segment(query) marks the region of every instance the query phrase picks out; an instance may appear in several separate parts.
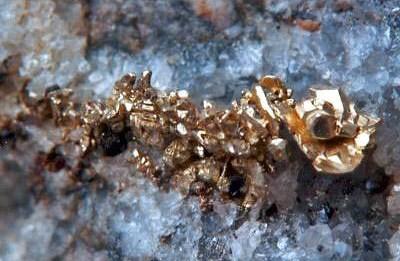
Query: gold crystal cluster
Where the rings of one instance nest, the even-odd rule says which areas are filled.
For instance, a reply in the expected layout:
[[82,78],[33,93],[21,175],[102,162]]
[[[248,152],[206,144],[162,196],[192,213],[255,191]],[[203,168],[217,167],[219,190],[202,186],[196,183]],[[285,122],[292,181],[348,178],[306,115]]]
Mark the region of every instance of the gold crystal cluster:
[[[208,195],[215,190],[219,191],[223,197],[236,198],[246,208],[251,206],[265,194],[264,173],[273,171],[275,161],[285,160],[285,151],[286,141],[279,137],[279,124],[267,112],[259,109],[267,99],[266,93],[256,88],[252,91],[246,91],[239,102],[234,102],[229,110],[219,110],[211,102],[204,102],[202,111],[190,100],[187,91],[175,91],[167,94],[153,89],[150,83],[151,72],[144,72],[139,79],[133,74],[126,75],[116,83],[111,97],[104,103],[87,103],[82,116],[84,134],[81,140],[82,151],[87,152],[99,146],[104,149],[105,154],[111,156],[119,153],[125,143],[127,129],[131,132],[131,139],[139,144],[131,153],[131,162],[135,164],[136,168],[157,183],[167,176],[172,184],[184,194],[195,194],[199,196],[203,207],[208,208]],[[158,162],[148,151],[155,151],[161,153],[162,162]]]
[[378,120],[358,112],[341,90],[332,88],[310,89],[310,96],[302,102],[297,103],[291,98],[292,93],[279,78],[272,76],[265,76],[250,90],[244,91],[240,99],[232,103],[229,109],[221,109],[210,102],[204,100],[202,110],[195,105],[186,91],[161,92],[151,87],[151,72],[145,70],[140,77],[130,73],[124,76],[114,85],[112,96],[103,102],[87,102],[78,114],[75,104],[70,101],[71,92],[63,89],[53,89],[46,93],[44,98],[33,100],[26,95],[22,95],[22,102],[34,112],[41,111],[51,116],[59,126],[69,122],[82,131],[79,142],[83,157],[94,151],[101,151],[106,156],[115,156],[129,148],[130,158],[136,169],[160,185],[166,182],[174,186],[185,195],[199,195],[202,208],[209,209],[211,195],[215,192],[219,192],[223,198],[233,199],[245,208],[249,208],[267,195],[265,175],[275,173],[278,166],[288,164],[287,145],[287,138],[282,135],[281,128],[287,128],[293,136],[300,148],[311,161],[316,170],[336,174],[350,172],[360,164],[365,149],[371,144]]

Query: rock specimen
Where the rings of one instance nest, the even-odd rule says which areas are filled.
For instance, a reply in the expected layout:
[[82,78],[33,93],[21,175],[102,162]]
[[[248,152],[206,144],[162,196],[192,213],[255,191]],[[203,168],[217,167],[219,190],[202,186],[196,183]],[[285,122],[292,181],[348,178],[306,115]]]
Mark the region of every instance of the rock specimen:
[[[278,1],[250,0],[173,0],[169,1],[61,0],[0,0],[0,112],[1,116],[0,153],[0,260],[121,260],[125,259],[150,260],[385,260],[398,258],[398,231],[400,168],[400,69],[399,56],[400,50],[399,1],[311,0]],[[171,156],[163,155],[158,148],[148,149],[138,141],[132,141],[131,131],[113,133],[110,127],[102,125],[94,136],[99,139],[99,146],[81,158],[80,139],[84,131],[82,127],[68,128],[65,119],[81,119],[67,112],[84,112],[80,105],[81,101],[103,99],[110,95],[113,84],[126,72],[153,70],[152,84],[156,89],[169,92],[168,86],[186,90],[197,105],[206,98],[219,110],[232,109],[230,101],[240,99],[243,90],[250,87],[265,73],[276,75],[292,88],[300,106],[310,85],[340,86],[359,109],[382,119],[376,134],[376,149],[366,149],[364,158],[357,169],[346,175],[322,175],[318,173],[286,129],[284,121],[280,123],[281,136],[286,142],[276,139],[274,149],[287,148],[287,161],[274,160],[275,171],[266,175],[266,204],[255,204],[249,213],[244,213],[240,207],[214,190],[209,193],[201,193],[203,203],[212,198],[213,211],[200,211],[198,197],[184,196],[171,187],[156,184],[172,184],[174,179],[160,180],[157,175],[153,183],[135,170],[133,155],[143,155],[143,166],[147,166],[147,159],[155,166],[167,165]],[[30,80],[26,90],[32,91],[29,101],[42,100],[43,117],[24,114],[15,94],[21,81]],[[73,89],[72,97],[60,99],[72,101],[78,108],[69,109],[66,102],[64,113],[51,115],[57,106],[48,97],[68,95],[56,90],[56,86]],[[181,151],[182,142],[174,142],[167,151]],[[236,175],[233,188],[243,183],[241,176]],[[243,190],[233,190],[239,204]],[[204,191],[205,187],[195,185],[196,191]],[[47,98],[43,100],[47,87]]]

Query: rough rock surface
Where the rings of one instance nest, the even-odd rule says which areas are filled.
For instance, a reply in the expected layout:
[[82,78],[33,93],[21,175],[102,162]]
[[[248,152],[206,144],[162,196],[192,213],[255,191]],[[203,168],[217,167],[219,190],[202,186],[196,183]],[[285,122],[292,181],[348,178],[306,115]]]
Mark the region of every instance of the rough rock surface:
[[[18,109],[10,93],[12,72],[30,79],[29,88],[37,93],[52,85],[74,88],[81,98],[108,96],[114,81],[126,72],[152,69],[154,87],[162,89],[175,88],[186,89],[199,101],[207,97],[226,105],[263,74],[276,74],[283,78],[300,98],[311,84],[329,84],[343,87],[359,107],[382,118],[384,122],[378,131],[376,148],[355,172],[342,177],[317,174],[293,143],[290,150],[299,155],[290,168],[275,177],[269,177],[269,201],[245,214],[234,204],[216,199],[213,213],[201,213],[197,200],[183,197],[177,192],[161,190],[133,171],[129,165],[121,164],[127,152],[112,158],[93,158],[95,177],[85,178],[85,172],[74,187],[65,171],[51,172],[41,167],[38,157],[60,141],[62,135],[51,125],[28,122],[25,127],[26,137],[0,129],[0,260],[50,260],[60,258],[68,260],[332,260],[397,260],[400,256],[400,96],[400,1],[350,0],[313,1],[235,0],[112,1],[58,0],[0,0],[0,113],[14,115]],[[16,72],[10,62],[16,55],[21,62]]]

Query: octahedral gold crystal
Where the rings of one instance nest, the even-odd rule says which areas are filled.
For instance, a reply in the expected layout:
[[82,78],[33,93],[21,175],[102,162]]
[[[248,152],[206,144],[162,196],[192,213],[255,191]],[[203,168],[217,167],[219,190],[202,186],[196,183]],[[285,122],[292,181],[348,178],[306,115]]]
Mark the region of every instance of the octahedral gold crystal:
[[342,90],[324,86],[317,86],[317,88],[311,88],[309,97],[294,106],[292,101],[289,102],[290,95],[281,95],[278,93],[288,93],[286,88],[275,76],[265,76],[260,81],[261,86],[270,91],[272,97],[270,101],[280,119],[284,121],[293,134],[302,151],[311,159],[316,170],[331,173],[339,174],[353,171],[360,163],[363,158],[363,152],[371,143],[379,120],[356,111],[355,106],[345,95]]

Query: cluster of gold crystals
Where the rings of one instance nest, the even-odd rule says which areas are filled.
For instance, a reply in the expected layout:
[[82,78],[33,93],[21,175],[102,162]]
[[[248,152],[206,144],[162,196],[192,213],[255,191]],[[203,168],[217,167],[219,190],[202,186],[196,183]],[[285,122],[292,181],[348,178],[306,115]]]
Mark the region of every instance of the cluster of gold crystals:
[[58,126],[67,126],[78,125],[80,120],[80,115],[78,112],[76,104],[71,100],[71,96],[73,95],[73,91],[71,89],[67,88],[62,89],[57,86],[52,86],[46,89],[43,97],[40,97],[34,93],[30,92],[27,88],[27,84],[25,84],[20,92],[19,97],[26,110],[42,119],[50,118],[54,120],[55,124]]
[[[123,150],[127,139],[135,141],[137,145],[131,154],[131,161],[137,169],[156,182],[167,177],[183,194],[195,194],[199,196],[204,208],[208,207],[207,195],[216,190],[228,198],[235,198],[245,207],[249,207],[265,195],[264,173],[274,171],[273,160],[285,160],[285,151],[286,141],[278,137],[279,128],[276,120],[272,119],[270,115],[259,109],[265,101],[267,94],[254,91],[247,91],[238,103],[233,103],[230,110],[218,110],[210,102],[204,102],[204,109],[200,112],[190,99],[186,91],[176,91],[166,94],[151,87],[150,81],[151,73],[146,70],[138,80],[134,74],[126,75],[116,83],[111,97],[104,103],[87,102],[82,118],[84,132],[81,141],[81,149],[86,153],[96,147],[101,147],[108,156],[116,155]],[[156,150],[162,153],[162,162],[158,162],[144,151]]]
[[331,173],[345,173],[354,170],[360,163],[363,157],[363,151],[371,144],[378,120],[358,112],[341,90],[329,88],[319,89],[310,89],[310,97],[297,104],[291,97],[292,93],[276,76],[264,76],[254,88],[243,92],[242,96],[238,101],[234,101],[229,109],[221,110],[210,102],[204,101],[202,111],[193,103],[186,91],[161,92],[151,87],[151,72],[146,71],[139,77],[133,74],[127,74],[115,83],[112,95],[105,102],[87,102],[79,112],[78,105],[71,101],[72,91],[53,87],[48,89],[42,98],[36,97],[23,88],[20,99],[31,115],[53,119],[57,125],[78,130],[81,136],[79,141],[82,159],[95,150],[101,151],[106,156],[115,156],[129,149],[129,161],[139,171],[159,185],[171,184],[185,195],[197,195],[204,210],[211,206],[210,200],[214,192],[219,192],[222,197],[236,201],[245,208],[249,208],[265,197],[267,192],[265,175],[271,174],[288,161],[287,148],[287,140],[281,134],[280,128],[285,124],[304,153],[311,160],[316,170]]
[[[186,91],[174,91],[167,94],[151,88],[151,72],[145,71],[139,79],[133,74],[126,75],[116,83],[111,97],[104,103],[87,102],[82,118],[83,134],[81,141],[81,149],[85,153],[97,146],[103,148],[104,155],[113,156],[126,149],[126,143],[132,140],[138,145],[131,153],[131,161],[137,169],[156,182],[166,178],[184,194],[195,194],[199,196],[203,207],[207,208],[209,204],[207,195],[217,190],[225,197],[237,199],[243,207],[250,207],[259,199],[266,195],[265,174],[274,172],[276,163],[287,161],[286,148],[287,142],[280,134],[281,121],[285,122],[301,149],[312,161],[316,170],[332,173],[343,173],[351,171],[358,165],[363,157],[363,151],[370,142],[377,120],[359,113],[339,89],[311,90],[311,97],[298,104],[291,98],[292,91],[286,88],[278,78],[271,76],[264,76],[252,90],[245,91],[239,101],[234,101],[229,110],[219,110],[212,103],[205,101],[201,112],[190,99]],[[145,152],[154,149],[161,155],[162,161],[152,158],[150,154]]]
[[280,119],[284,121],[294,136],[301,149],[313,163],[314,168],[319,171],[338,174],[350,172],[354,170],[360,163],[363,158],[363,151],[370,145],[379,120],[356,111],[354,103],[351,102],[340,89],[330,88],[322,86],[319,89],[311,88],[309,97],[296,105],[290,100],[290,96],[282,95],[273,95],[279,93],[285,93],[287,90],[283,84],[273,76],[266,76],[259,81],[261,85],[272,92],[270,101]]

